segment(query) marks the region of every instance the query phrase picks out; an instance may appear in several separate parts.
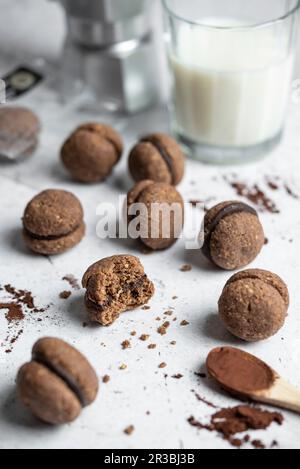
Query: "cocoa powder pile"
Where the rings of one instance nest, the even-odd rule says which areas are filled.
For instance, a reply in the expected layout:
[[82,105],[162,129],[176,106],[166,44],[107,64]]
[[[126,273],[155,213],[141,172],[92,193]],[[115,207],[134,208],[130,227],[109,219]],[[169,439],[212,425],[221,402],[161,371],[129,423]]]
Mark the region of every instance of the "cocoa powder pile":
[[19,290],[9,284],[0,289],[4,292],[5,298],[0,303],[0,311],[5,311],[5,318],[7,321],[7,330],[5,335],[1,339],[1,347],[5,348],[5,353],[10,354],[13,350],[14,346],[23,333],[23,322],[25,319],[27,313],[43,313],[46,308],[37,308],[35,304],[34,298],[31,292],[24,290]]
[[201,430],[204,429],[211,432],[215,432],[219,434],[234,447],[242,447],[244,444],[251,443],[254,448],[266,448],[265,444],[259,440],[251,440],[250,436],[246,435],[242,438],[234,437],[238,434],[244,433],[250,430],[266,430],[273,423],[277,423],[278,425],[282,425],[284,418],[280,413],[264,411],[259,408],[244,405],[233,407],[234,408],[224,408],[213,414],[209,424],[203,424],[196,420],[192,415],[188,420],[189,424]]

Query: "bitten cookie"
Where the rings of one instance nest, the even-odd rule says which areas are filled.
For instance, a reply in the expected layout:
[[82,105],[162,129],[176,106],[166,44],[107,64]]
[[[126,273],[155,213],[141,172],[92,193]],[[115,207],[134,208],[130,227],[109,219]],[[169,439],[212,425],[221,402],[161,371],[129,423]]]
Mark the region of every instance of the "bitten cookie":
[[147,179],[172,185],[178,185],[184,176],[185,164],[185,157],[178,143],[168,135],[161,133],[155,133],[142,138],[140,141],[132,150],[129,157],[129,170],[133,178],[137,182]]
[[34,345],[32,352],[32,360],[20,368],[17,378],[17,388],[19,397],[23,404],[30,409],[35,416],[46,423],[55,424],[62,424],[72,422],[80,415],[82,408],[93,403],[97,396],[99,384],[98,379],[94,370],[86,358],[77,350],[60,339],[52,338],[43,338]]
[[81,126],[76,130],[71,135],[64,144],[61,150],[61,158],[64,165],[73,178],[81,182],[90,183],[100,182],[106,179],[120,159],[123,151],[123,144],[121,136],[112,128],[104,124],[88,123]]
[[265,242],[265,238],[264,231],[256,211],[251,207],[244,203],[236,201],[228,201],[220,204],[209,210],[204,219],[204,232],[205,240],[202,250],[203,254],[217,266],[226,270],[234,270],[244,267],[253,261],[259,254]]
[[289,293],[287,287],[280,277],[268,271],[255,269],[251,269],[239,273],[233,276],[227,283],[219,301],[219,314],[226,327],[233,335],[246,341],[253,342],[266,339],[276,334],[283,326],[286,318],[289,305]]
[[109,326],[119,317],[121,313],[137,308],[147,303],[152,297],[155,291],[153,283],[149,280],[139,259],[130,255],[116,255],[99,261],[92,265],[83,276],[82,285],[86,288],[85,303],[90,319],[105,326]]
[[[153,250],[161,250],[169,248],[177,241],[181,234],[184,222],[184,203],[181,196],[174,186],[163,183],[156,183],[150,180],[145,180],[136,184],[128,194],[127,199],[127,204],[128,222],[129,228],[131,223],[135,218],[135,208],[137,209],[140,220],[139,226],[140,236],[140,240],[149,248]],[[129,235],[131,234],[129,229]]]
[[50,255],[59,254],[64,252],[78,244],[82,239],[85,233],[85,225],[83,219],[83,209],[81,204],[77,198],[72,193],[61,190],[53,190],[49,189],[42,192],[36,196],[30,201],[25,210],[23,220],[23,237],[26,244],[30,250],[39,254]]

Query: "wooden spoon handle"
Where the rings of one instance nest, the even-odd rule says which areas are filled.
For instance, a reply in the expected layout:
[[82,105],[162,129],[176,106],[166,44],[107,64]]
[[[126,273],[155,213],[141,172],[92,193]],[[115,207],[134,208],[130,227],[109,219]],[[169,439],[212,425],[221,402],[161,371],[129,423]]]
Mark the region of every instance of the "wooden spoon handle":
[[296,388],[281,378],[278,378],[270,389],[262,392],[261,393],[257,393],[253,396],[255,400],[286,409],[291,410],[295,412],[300,413],[300,391]]

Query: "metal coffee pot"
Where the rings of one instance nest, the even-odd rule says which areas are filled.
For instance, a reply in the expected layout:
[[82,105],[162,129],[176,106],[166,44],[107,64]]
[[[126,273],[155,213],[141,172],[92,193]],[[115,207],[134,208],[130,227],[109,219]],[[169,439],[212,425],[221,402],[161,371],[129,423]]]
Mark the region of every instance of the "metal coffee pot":
[[94,102],[100,107],[113,111],[119,111],[133,113],[151,105],[157,99],[157,73],[156,54],[151,23],[151,8],[152,0],[58,0],[63,6],[65,10],[68,30],[62,60],[62,88],[65,95],[75,93],[74,83],[81,83],[92,93]]

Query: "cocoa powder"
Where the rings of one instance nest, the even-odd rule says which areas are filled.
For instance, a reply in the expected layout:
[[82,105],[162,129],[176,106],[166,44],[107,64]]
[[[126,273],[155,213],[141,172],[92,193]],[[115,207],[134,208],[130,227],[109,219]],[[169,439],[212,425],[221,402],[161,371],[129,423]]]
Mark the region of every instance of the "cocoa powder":
[[266,364],[257,358],[239,349],[227,347],[213,349],[208,356],[206,364],[209,374],[224,388],[230,392],[247,396],[254,392],[269,389],[273,384],[276,378],[275,372]]
[[273,422],[281,426],[284,420],[282,415],[277,412],[273,412],[263,411],[262,409],[244,405],[233,407],[234,408],[224,408],[212,415],[209,424],[204,424],[198,421],[192,416],[187,420],[191,425],[201,430],[205,429],[205,430],[219,434],[233,446],[236,447],[240,447],[244,444],[251,443],[254,448],[261,449],[266,447],[260,440],[253,440],[252,442],[248,434],[242,438],[234,438],[236,435],[244,433],[250,430],[266,430]]
[[[9,284],[8,284],[0,288],[1,291],[5,292],[5,300],[0,303],[0,311],[5,310],[5,317],[7,321],[7,328],[6,337],[1,342],[1,347],[5,347],[5,351],[8,355],[13,351],[13,347],[24,332],[23,326],[22,325],[27,312],[34,313],[40,313],[45,311],[45,308],[37,308],[35,304],[34,298],[31,292],[24,290],[19,290]],[[39,317],[37,320],[42,321]]]

